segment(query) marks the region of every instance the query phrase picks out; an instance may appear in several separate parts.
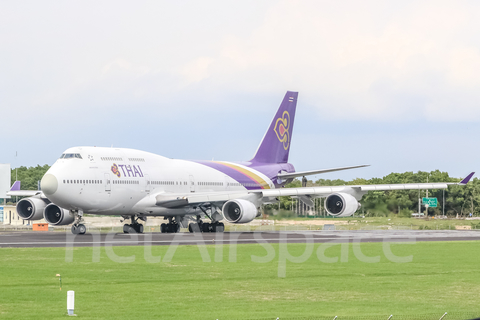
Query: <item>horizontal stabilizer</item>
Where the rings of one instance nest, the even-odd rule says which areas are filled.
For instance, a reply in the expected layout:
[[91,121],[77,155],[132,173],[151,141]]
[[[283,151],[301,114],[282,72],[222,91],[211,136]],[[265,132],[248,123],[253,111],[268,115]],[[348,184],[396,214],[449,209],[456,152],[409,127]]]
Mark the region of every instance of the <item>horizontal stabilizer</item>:
[[285,180],[303,176],[319,174],[331,172],[339,171],[358,168],[370,166],[371,165],[360,165],[356,166],[344,167],[325,169],[317,170],[287,173],[278,173],[277,177],[283,180]]

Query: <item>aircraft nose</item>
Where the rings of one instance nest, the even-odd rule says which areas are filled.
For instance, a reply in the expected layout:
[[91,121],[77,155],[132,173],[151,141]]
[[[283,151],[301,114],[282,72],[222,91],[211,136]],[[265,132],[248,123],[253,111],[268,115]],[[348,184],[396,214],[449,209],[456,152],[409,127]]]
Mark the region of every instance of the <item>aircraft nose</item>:
[[58,187],[58,181],[56,177],[52,174],[48,174],[44,175],[41,181],[41,189],[44,193],[46,195],[52,195],[57,191]]

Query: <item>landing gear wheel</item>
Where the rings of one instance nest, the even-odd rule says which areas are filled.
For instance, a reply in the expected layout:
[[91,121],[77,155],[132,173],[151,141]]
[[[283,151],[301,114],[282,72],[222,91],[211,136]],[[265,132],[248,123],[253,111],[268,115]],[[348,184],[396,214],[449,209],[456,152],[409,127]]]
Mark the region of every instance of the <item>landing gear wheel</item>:
[[203,222],[202,228],[202,232],[206,233],[207,232],[211,232],[211,224],[206,222],[204,224]]
[[137,224],[135,227],[136,232],[142,234],[144,230],[144,226],[141,224]]
[[123,232],[126,233],[137,233],[137,231],[135,227],[135,225],[125,224],[123,227]]
[[211,224],[211,232],[223,233],[224,231],[224,224],[219,222],[216,222]]
[[198,223],[190,223],[188,228],[190,233],[196,233],[201,232],[201,231],[200,227]]
[[223,233],[225,228],[224,227],[224,223],[219,222],[221,223],[216,223],[215,228],[216,229],[212,232],[218,232]]
[[[171,222],[173,223],[164,224],[166,223],[161,224],[161,233],[176,233],[180,232],[180,225],[176,222]],[[190,231],[190,226],[189,229]]]
[[85,225],[81,224],[79,224],[76,229],[77,229],[78,234],[84,234],[86,233],[86,229]]
[[78,234],[77,226],[76,225],[72,225],[71,230],[72,234]]

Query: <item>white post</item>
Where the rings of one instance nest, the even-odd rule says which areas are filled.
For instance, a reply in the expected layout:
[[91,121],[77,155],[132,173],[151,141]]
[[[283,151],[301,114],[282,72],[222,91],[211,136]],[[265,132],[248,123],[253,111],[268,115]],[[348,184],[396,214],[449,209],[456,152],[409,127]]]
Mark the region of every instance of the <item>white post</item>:
[[441,218],[445,218],[445,189],[443,189],[443,198],[442,211],[443,217]]
[[68,291],[67,294],[67,306],[68,314],[69,316],[74,314],[74,291]]

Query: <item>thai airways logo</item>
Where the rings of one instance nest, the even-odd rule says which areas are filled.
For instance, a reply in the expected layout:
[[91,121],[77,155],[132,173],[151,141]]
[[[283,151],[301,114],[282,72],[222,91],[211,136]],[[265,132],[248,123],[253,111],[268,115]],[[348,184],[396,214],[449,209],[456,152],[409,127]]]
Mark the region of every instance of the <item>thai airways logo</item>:
[[118,165],[114,163],[111,167],[111,170],[113,174],[120,178],[122,176],[121,173],[120,169],[122,170],[124,178],[125,177],[144,177],[144,175],[140,166],[141,165],[128,165],[120,164]]
[[289,146],[290,138],[289,134],[290,118],[288,111],[284,111],[282,117],[277,119],[274,129],[275,132],[279,141],[283,143],[283,146],[285,150],[287,150]]
[[120,172],[117,165],[115,163],[111,166],[111,170],[113,173],[114,174],[118,177],[120,178],[121,177],[121,173]]

